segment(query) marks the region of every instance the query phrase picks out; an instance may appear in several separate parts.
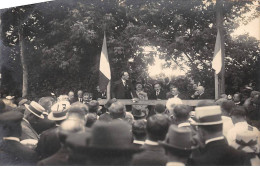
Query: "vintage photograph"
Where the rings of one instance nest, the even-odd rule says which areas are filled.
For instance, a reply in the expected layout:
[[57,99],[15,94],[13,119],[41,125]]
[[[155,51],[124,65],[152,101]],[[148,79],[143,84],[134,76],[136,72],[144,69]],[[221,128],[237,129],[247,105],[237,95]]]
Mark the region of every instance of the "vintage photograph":
[[260,166],[260,0],[53,0],[45,2],[14,6],[0,9],[0,166]]

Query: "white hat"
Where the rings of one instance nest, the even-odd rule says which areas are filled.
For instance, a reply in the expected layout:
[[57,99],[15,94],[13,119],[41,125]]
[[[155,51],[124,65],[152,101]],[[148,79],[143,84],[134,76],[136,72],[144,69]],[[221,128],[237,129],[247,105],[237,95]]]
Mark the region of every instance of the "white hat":
[[6,99],[10,100],[14,99],[15,96],[6,96]]
[[169,110],[173,110],[174,107],[172,106],[183,104],[181,99],[177,98],[171,98],[167,100],[166,105],[167,109]]
[[50,120],[57,121],[64,120],[66,119],[68,115],[67,113],[70,106],[70,103],[67,101],[60,101],[58,102],[51,107],[51,111],[49,115],[48,114],[48,119]]
[[195,122],[193,122],[190,124],[197,125],[211,125],[222,124],[223,122],[221,116],[221,110],[220,106],[206,106],[204,107],[196,107],[195,110]]
[[29,104],[31,105],[25,104],[26,109],[28,110],[36,116],[42,119],[44,119],[44,116],[42,114],[45,110],[41,105],[34,101],[33,101]]

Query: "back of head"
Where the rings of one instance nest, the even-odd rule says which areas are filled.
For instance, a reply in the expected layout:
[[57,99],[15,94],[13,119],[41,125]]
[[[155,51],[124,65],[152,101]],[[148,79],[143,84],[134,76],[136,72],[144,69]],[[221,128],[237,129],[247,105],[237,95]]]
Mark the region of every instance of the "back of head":
[[165,105],[161,104],[156,104],[154,109],[156,113],[164,113],[166,108]]
[[235,103],[234,102],[230,100],[227,100],[223,102],[221,106],[221,109],[227,113],[228,113],[228,116],[230,114],[232,110],[235,106]]
[[154,141],[164,140],[165,137],[168,130],[169,125],[169,121],[167,117],[163,115],[159,114],[157,114],[148,118],[147,122],[147,126],[146,131],[147,129],[148,138]]
[[88,108],[85,104],[78,102],[74,103],[73,103],[70,107],[68,111],[68,112],[69,117],[67,118],[75,118],[84,119],[86,114],[88,113]]
[[191,111],[191,107],[187,105],[177,105],[174,109],[174,114],[177,121],[179,120],[184,121],[184,120],[188,120],[190,116],[189,116]]
[[228,100],[225,98],[221,98],[217,100],[216,103],[216,104],[221,106],[223,103],[224,102]]
[[147,122],[145,120],[141,119],[142,120],[134,120],[133,124],[132,125],[132,132],[134,136],[137,140],[143,140],[146,136],[146,126]]
[[132,124],[134,120],[134,115],[133,117],[132,113],[128,112],[126,112],[124,120],[129,124],[132,125]]
[[89,127],[93,127],[92,126],[97,120],[97,114],[93,113],[88,113],[86,116],[86,122],[85,126],[91,128]]
[[125,118],[126,110],[125,106],[123,106],[125,105],[119,102],[116,102],[112,104],[109,108],[109,110],[110,114],[113,119],[121,118]]
[[89,102],[88,105],[88,109],[90,113],[97,113],[99,108],[99,102],[95,100],[93,100]]
[[231,116],[240,117],[245,117],[246,115],[246,109],[242,106],[238,106],[234,107],[231,111]]
[[8,111],[0,114],[0,140],[3,137],[12,137],[10,136],[16,137],[20,137],[21,133],[21,121],[23,117],[23,116],[20,112],[13,110],[12,111]]
[[54,102],[54,99],[51,97],[43,97],[39,99],[38,103],[49,113],[51,110],[51,108]]

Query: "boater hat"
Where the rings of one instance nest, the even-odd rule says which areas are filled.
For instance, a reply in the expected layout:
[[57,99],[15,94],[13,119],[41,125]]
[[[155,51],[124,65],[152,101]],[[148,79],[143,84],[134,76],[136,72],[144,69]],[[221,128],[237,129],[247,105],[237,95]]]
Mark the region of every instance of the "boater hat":
[[67,118],[68,114],[67,115],[68,111],[69,107],[70,107],[70,103],[67,101],[61,101],[55,104],[51,107],[51,111],[49,115],[48,114],[48,119],[53,121],[57,121],[64,120]]
[[186,127],[177,128],[179,127],[175,125],[171,125],[169,128],[168,132],[164,141],[159,141],[159,145],[160,144],[166,148],[172,149],[176,149],[185,151],[189,151],[198,148],[198,143],[193,137],[192,130],[189,128],[184,128]]
[[44,119],[44,117],[42,113],[46,110],[41,106],[41,105],[34,101],[33,101],[28,105],[29,104],[25,104],[26,109],[28,110],[36,116],[42,119]]
[[220,106],[206,106],[204,107],[196,107],[195,110],[195,121],[190,123],[193,125],[213,125],[222,124],[223,122],[221,116],[221,110]]

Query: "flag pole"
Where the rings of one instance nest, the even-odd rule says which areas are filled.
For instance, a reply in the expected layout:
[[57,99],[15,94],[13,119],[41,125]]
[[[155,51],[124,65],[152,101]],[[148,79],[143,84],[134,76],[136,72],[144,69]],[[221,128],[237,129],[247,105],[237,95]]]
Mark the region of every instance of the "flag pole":
[[[225,93],[225,60],[224,62],[225,55],[224,44],[223,27],[223,14],[222,10],[223,6],[223,0],[216,0],[216,14],[217,30],[219,31],[221,44],[221,48],[222,52],[221,51],[222,62],[222,66],[220,74],[220,78],[218,78],[218,82],[219,86],[218,91],[218,96]],[[216,76],[215,79],[216,81]]]

